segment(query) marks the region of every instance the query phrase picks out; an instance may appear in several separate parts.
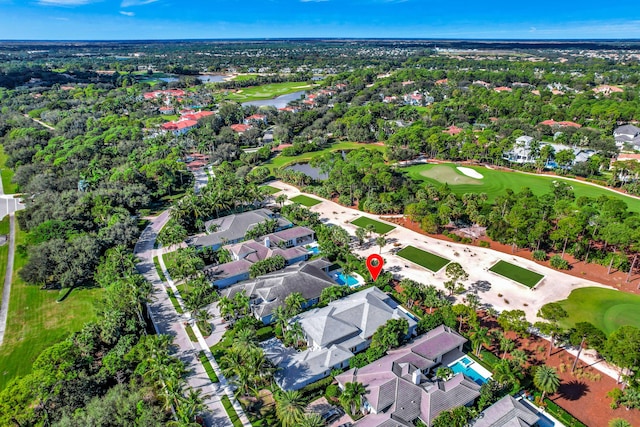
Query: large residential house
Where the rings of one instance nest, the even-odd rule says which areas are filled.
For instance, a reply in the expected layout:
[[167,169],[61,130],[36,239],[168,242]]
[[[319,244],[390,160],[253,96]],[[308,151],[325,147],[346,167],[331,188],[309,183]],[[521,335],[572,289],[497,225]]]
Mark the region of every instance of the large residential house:
[[161,126],[162,130],[167,131],[171,131],[175,135],[181,135],[186,133],[193,128],[197,127],[198,122],[194,120],[185,119],[175,122],[169,122],[165,123]]
[[209,234],[196,238],[194,242],[194,246],[199,247],[210,247],[213,249],[217,249],[226,244],[232,244],[244,241],[247,232],[258,224],[270,220],[277,220],[276,230],[278,231],[293,227],[293,224],[285,218],[275,214],[270,210],[264,208],[237,214],[230,215],[205,222],[206,229]]
[[311,253],[302,246],[314,242],[314,231],[304,227],[294,227],[266,235],[260,240],[255,239],[234,244],[226,247],[233,259],[231,262],[205,268],[204,273],[216,287],[221,288],[249,279],[251,264],[278,255],[284,258],[288,266],[308,259]]
[[277,307],[283,306],[287,296],[293,293],[300,293],[307,302],[301,307],[305,309],[319,302],[320,295],[325,288],[336,285],[327,273],[328,267],[332,264],[328,261],[323,259],[317,259],[312,261],[288,267],[281,271],[268,274],[245,283],[234,285],[224,290],[221,294],[231,298],[237,293],[243,291],[250,297],[250,305],[253,315],[267,325],[273,322],[273,314]]
[[276,381],[283,390],[296,390],[328,376],[333,369],[342,369],[348,367],[350,359],[357,353],[367,349],[370,345],[372,336],[377,329],[391,319],[406,319],[409,324],[408,336],[414,336],[417,322],[407,315],[391,297],[374,286],[331,303],[325,307],[308,311],[293,318],[290,322],[299,322],[303,330],[308,346],[307,350],[300,352],[284,347],[281,342],[274,338],[264,343],[266,356],[279,368],[275,375]]
[[626,145],[630,145],[635,150],[640,150],[640,128],[630,124],[626,124],[615,129],[613,133],[616,145],[620,148],[622,148]]
[[[525,164],[533,164],[536,160],[536,156],[531,151],[531,146],[534,138],[524,135],[516,139],[515,143],[512,149],[503,153],[503,157],[504,159],[514,163]],[[555,153],[564,150],[572,150],[575,156],[573,164],[585,162],[596,153],[594,150],[587,149],[580,147],[575,147],[562,144],[544,142],[540,142],[539,149],[547,145],[553,147]],[[553,160],[549,160],[545,166],[546,167],[554,168],[558,166]]]
[[249,116],[244,119],[243,122],[246,125],[258,124],[260,123],[267,124],[267,116],[263,114],[256,114]]
[[534,412],[522,403],[511,396],[507,395],[480,413],[478,417],[470,423],[470,427],[530,427],[537,426],[540,419]]
[[442,325],[415,339],[412,343],[391,351],[386,356],[359,369],[352,369],[335,377],[339,385],[343,390],[347,382],[358,382],[363,384],[367,391],[364,397],[362,408],[368,415],[354,425],[358,427],[412,427],[417,419],[430,426],[434,418],[442,412],[456,407],[471,405],[479,395],[480,385],[460,373],[445,381],[427,378],[434,368],[453,361],[463,356],[462,347],[467,340],[452,329]]

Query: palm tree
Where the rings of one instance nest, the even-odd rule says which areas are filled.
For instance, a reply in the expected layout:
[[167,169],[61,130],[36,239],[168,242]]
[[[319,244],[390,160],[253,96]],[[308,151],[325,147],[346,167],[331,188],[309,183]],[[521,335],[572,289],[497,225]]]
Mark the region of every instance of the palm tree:
[[528,361],[528,356],[526,352],[522,350],[518,349],[516,350],[515,350],[511,353],[512,359],[515,363],[516,362],[522,369],[524,366]]
[[472,331],[471,336],[471,340],[474,345],[475,351],[475,355],[479,356],[483,345],[487,345],[491,344],[492,340],[491,334],[489,333],[489,329],[485,327],[477,327]]
[[505,358],[507,353],[513,351],[515,347],[515,342],[508,338],[503,334],[502,334],[499,339],[499,346],[501,351],[503,351],[502,359],[504,359]]
[[542,393],[541,397],[540,402],[544,402],[544,398],[546,393],[554,394],[558,390],[560,383],[560,379],[555,369],[545,365],[543,365],[537,368],[533,380],[534,384]]
[[323,303],[329,303],[340,298],[345,295],[346,289],[342,286],[338,285],[334,285],[326,288],[322,290],[321,294],[320,299]]
[[285,194],[280,194],[275,198],[276,203],[280,204],[280,205],[282,208],[284,204],[288,198],[289,197]]
[[220,314],[224,318],[230,318],[235,317],[234,303],[231,299],[226,296],[222,296],[218,302],[218,306]]
[[349,411],[352,416],[354,414],[356,409],[362,405],[362,398],[367,391],[363,384],[358,382],[346,382],[344,390],[340,397],[340,401],[345,409]]
[[381,235],[376,238],[376,245],[378,245],[380,249],[379,253],[381,254],[382,248],[387,244],[387,240],[385,236],[383,235]]
[[194,311],[193,310],[192,314],[195,321],[198,326],[203,334],[203,335],[207,335],[211,334],[212,330],[211,326],[209,322],[213,317],[208,311],[203,309],[198,309]]
[[257,347],[257,338],[255,332],[252,328],[247,328],[245,329],[241,329],[236,332],[233,342],[233,346],[243,351],[249,351]]
[[297,424],[298,427],[323,427],[326,425],[324,421],[319,414],[305,414],[304,417],[299,420]]
[[298,347],[299,343],[303,340],[305,336],[302,327],[299,322],[295,322],[290,324],[285,334],[286,340],[290,342],[293,346]]
[[504,359],[498,363],[494,366],[493,379],[501,384],[508,384],[519,385],[519,379],[516,372],[514,370],[512,365],[512,361]]
[[292,427],[297,426],[299,421],[303,417],[304,401],[299,391],[293,390],[277,392],[275,396],[276,406],[276,414],[283,427]]
[[292,317],[300,313],[302,306],[307,302],[300,292],[295,292],[288,295],[285,299],[285,305],[288,312],[290,316],[288,317]]
[[358,227],[355,232],[355,235],[358,241],[360,246],[362,246],[367,235],[367,230],[361,227]]
[[610,420],[608,424],[608,427],[632,427],[632,425],[627,421],[621,418],[617,418]]
[[176,414],[181,425],[192,425],[195,421],[196,416],[205,409],[204,400],[207,396],[202,396],[202,390],[189,389],[187,395],[180,399],[176,408]]
[[370,223],[365,226],[367,232],[369,238],[373,232],[374,233],[376,228],[375,225]]
[[454,374],[453,370],[451,368],[447,367],[441,367],[436,370],[436,378],[445,381],[451,378]]

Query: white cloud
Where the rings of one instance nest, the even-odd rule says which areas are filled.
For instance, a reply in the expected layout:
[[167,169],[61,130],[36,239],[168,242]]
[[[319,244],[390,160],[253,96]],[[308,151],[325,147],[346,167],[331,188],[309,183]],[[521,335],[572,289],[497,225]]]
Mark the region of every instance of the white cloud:
[[134,12],[126,11],[120,11],[119,13],[123,15],[131,17],[136,15],[135,14]]
[[125,8],[128,7],[145,5],[157,2],[159,0],[122,0],[121,5],[121,7]]
[[78,6],[96,2],[100,0],[38,0],[38,4],[46,6]]

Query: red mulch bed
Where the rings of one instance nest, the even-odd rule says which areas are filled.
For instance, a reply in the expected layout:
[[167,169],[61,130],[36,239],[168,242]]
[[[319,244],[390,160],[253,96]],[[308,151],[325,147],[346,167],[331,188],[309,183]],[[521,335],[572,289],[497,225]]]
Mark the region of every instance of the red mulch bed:
[[[633,274],[629,283],[626,283],[627,273],[613,270],[611,274],[607,274],[608,267],[596,264],[579,261],[574,258],[569,254],[565,254],[565,258],[571,266],[570,270],[563,271],[563,273],[583,279],[589,280],[606,285],[611,286],[623,291],[640,294],[640,274]],[[491,249],[507,254],[525,258],[533,261],[543,266],[550,267],[549,261],[541,262],[532,259],[532,251],[525,249],[517,249],[514,253],[512,246],[499,243],[491,240],[485,236],[477,241],[472,245],[476,245],[479,240],[489,241]],[[381,217],[385,220],[402,226],[411,230],[430,237],[445,241],[453,242],[453,240],[441,234],[429,234],[422,230],[417,222],[412,221],[407,218],[391,218]],[[549,257],[555,254],[549,253]]]
[[[538,365],[545,364],[556,368],[561,379],[559,392],[548,397],[583,423],[589,426],[606,426],[612,418],[623,418],[635,426],[640,426],[640,411],[621,408],[614,410],[610,408],[611,398],[607,398],[607,392],[620,387],[615,380],[580,361],[576,370],[582,369],[584,376],[580,377],[571,374],[570,370],[575,358],[564,350],[556,348],[552,350],[551,357],[547,358],[549,342],[539,337],[523,338],[517,337],[515,333],[509,331],[506,335],[517,343],[516,347],[528,353],[531,364]],[[483,319],[483,325],[493,328],[500,328],[494,319]],[[502,355],[498,348],[492,348],[491,351],[498,356]],[[560,367],[563,363],[566,368],[562,373]],[[591,379],[599,375],[599,379]],[[539,352],[538,348],[545,348]]]

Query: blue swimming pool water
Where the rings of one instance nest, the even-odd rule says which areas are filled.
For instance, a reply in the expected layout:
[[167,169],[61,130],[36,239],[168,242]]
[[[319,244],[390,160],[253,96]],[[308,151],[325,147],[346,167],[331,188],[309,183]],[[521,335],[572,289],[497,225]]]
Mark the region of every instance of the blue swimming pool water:
[[358,280],[351,276],[345,276],[341,271],[339,274],[338,272],[336,279],[337,283],[341,285],[345,285],[345,284],[351,287],[358,285]]
[[319,254],[320,252],[320,250],[318,246],[313,246],[315,247],[308,248],[308,251],[314,254]]
[[536,425],[540,427],[556,427],[556,425],[553,420],[552,420],[546,416],[535,407],[529,403],[526,399],[521,399],[520,402],[526,407],[536,414],[540,418]]
[[[484,377],[473,369],[473,365],[470,366],[466,366],[468,363],[463,359],[458,361],[454,364],[450,366],[454,373],[462,373],[471,379],[478,384],[481,385],[487,382],[488,379]],[[470,359],[465,358],[469,363]]]

